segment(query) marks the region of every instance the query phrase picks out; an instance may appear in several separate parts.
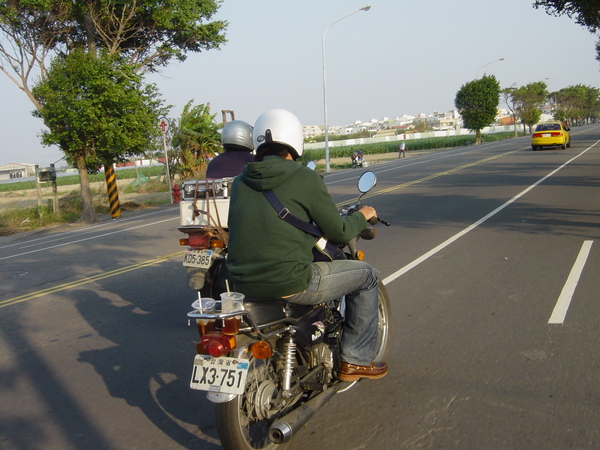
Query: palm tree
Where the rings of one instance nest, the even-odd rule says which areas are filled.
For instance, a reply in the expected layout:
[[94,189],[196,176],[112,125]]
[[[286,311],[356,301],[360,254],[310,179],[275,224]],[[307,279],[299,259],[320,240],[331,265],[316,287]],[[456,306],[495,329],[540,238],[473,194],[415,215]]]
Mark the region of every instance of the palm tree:
[[214,156],[221,149],[220,142],[220,135],[217,129],[217,125],[214,120],[215,116],[210,114],[210,104],[193,106],[193,99],[184,108],[177,127],[173,134],[172,145],[178,154],[176,158],[178,162],[175,169],[183,179],[198,178],[204,177],[209,159]]

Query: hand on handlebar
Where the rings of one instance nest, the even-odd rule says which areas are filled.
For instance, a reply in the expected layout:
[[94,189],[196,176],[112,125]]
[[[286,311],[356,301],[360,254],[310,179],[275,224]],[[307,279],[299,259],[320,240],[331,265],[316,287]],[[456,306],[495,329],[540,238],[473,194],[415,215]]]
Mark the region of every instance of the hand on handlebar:
[[374,208],[369,206],[364,206],[359,209],[359,211],[364,215],[367,220],[368,224],[374,225],[380,222],[387,226],[391,226],[389,222],[384,221],[377,217],[377,214]]
[[359,209],[359,210],[365,217],[366,220],[369,221],[373,218],[377,219],[377,214],[374,208],[370,206],[364,206]]

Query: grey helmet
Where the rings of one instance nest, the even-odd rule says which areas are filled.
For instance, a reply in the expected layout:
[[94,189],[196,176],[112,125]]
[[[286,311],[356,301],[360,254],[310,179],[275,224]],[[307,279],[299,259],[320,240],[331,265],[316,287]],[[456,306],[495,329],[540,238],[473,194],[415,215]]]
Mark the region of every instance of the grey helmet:
[[254,148],[253,141],[253,127],[244,121],[234,120],[227,123],[223,128],[221,134],[221,140],[223,147],[226,151],[231,150],[239,150],[249,152],[253,152]]

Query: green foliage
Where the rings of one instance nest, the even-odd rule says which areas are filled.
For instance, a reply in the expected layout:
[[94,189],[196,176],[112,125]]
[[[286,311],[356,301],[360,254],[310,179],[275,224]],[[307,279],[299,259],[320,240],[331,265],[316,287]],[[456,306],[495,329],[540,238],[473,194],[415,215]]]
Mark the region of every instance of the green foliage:
[[193,106],[193,99],[185,106],[173,134],[172,145],[178,153],[175,158],[179,161],[174,170],[185,179],[192,177],[201,177],[205,173],[208,159],[216,154],[221,148],[220,137],[215,120],[215,115],[210,115],[210,104]]
[[497,112],[499,103],[500,89],[499,83],[493,75],[484,75],[482,78],[474,80],[463,85],[456,95],[455,100],[455,105],[462,117],[463,121],[465,127],[476,132],[476,143],[479,143],[481,134],[480,130],[494,122]]
[[588,28],[591,32],[595,33],[600,27],[600,5],[597,1],[583,0],[573,0],[569,1],[563,0],[536,0],[533,6],[537,9],[541,7],[545,9],[547,14],[558,16],[565,15],[576,18],[576,23]]
[[596,118],[600,116],[600,91],[598,88],[581,85],[577,85],[564,88],[549,95],[555,105],[555,119],[564,121],[580,118]]
[[[571,18],[575,18],[576,23],[587,28],[590,32],[595,33],[600,29],[600,3],[596,0],[536,0],[533,6],[537,9],[541,7],[544,8],[547,14],[557,16],[565,15]],[[596,45],[596,59],[600,62],[600,40]]]
[[528,126],[530,131],[533,125],[537,124],[540,120],[541,114],[540,108],[545,104],[548,94],[546,82],[533,82],[521,87],[512,89],[511,95],[516,108],[517,114],[523,124]]
[[137,70],[143,68],[154,70],[159,66],[165,66],[173,58],[183,61],[186,57],[186,53],[219,48],[225,41],[225,30],[227,25],[226,21],[210,21],[220,6],[220,1],[208,0],[135,0],[131,1],[107,0],[80,2],[67,2],[48,0],[0,0],[0,28],[14,45],[0,48],[0,53],[11,54],[19,59],[25,53],[35,57],[25,58],[26,65],[17,64],[13,69],[27,79],[29,70],[25,67],[32,61],[39,66],[43,77],[45,72],[44,57],[52,52],[67,53],[74,48],[94,48],[103,49],[111,55],[123,54]]
[[42,142],[46,145],[57,145],[65,152],[67,163],[74,165],[78,157],[84,157],[89,170],[95,170],[100,164],[124,161],[134,155],[140,155],[151,146],[159,132],[156,126],[157,117],[165,112],[155,86],[143,86],[141,76],[135,73],[133,68],[121,59],[102,52],[99,56],[77,50],[65,55],[61,55],[54,60],[45,79],[33,88],[33,94],[42,108],[33,114],[42,118],[49,130],[42,132]]

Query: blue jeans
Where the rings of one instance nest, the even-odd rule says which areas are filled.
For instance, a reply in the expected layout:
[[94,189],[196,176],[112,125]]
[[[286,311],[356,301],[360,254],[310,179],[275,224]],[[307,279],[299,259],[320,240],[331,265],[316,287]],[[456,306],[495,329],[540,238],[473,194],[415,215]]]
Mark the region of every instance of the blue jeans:
[[330,262],[320,262],[312,263],[313,276],[309,285],[305,290],[285,299],[293,303],[306,305],[322,303],[346,295],[346,303],[345,316],[341,346],[341,359],[348,363],[358,365],[370,365],[375,356],[378,328],[378,280],[376,271],[368,264],[361,261],[349,260],[337,260]]

